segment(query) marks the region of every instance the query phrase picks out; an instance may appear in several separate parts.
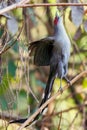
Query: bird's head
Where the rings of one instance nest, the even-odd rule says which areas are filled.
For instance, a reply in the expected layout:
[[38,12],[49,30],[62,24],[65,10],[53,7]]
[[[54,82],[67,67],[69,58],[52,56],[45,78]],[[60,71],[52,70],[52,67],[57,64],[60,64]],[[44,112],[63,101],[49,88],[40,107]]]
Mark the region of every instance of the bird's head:
[[54,19],[54,25],[57,25],[59,21],[59,17],[60,18],[57,13],[57,11]]

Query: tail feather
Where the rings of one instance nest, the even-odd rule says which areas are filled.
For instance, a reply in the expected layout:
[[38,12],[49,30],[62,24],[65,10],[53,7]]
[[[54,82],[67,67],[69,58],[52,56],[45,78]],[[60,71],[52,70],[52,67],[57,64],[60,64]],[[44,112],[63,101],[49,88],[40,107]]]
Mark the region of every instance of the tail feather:
[[46,88],[45,87],[45,91],[43,95],[44,95],[41,102],[39,106],[40,107],[46,102],[48,98],[50,98],[52,88],[54,80],[54,79],[50,74],[49,77]]
[[28,119],[26,118],[22,119],[20,119],[14,120],[9,122],[9,124],[16,123],[23,123]]

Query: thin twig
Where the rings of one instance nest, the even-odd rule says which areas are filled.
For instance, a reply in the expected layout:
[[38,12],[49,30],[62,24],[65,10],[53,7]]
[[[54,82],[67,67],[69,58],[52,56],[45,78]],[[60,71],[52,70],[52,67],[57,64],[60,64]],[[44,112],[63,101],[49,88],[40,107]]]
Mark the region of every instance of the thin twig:
[[[47,117],[52,118],[50,117],[55,116],[61,114],[62,111],[62,114],[76,109],[82,108],[86,106],[87,106],[87,101],[86,103],[78,105],[74,107],[71,107],[67,109],[65,109],[61,111],[53,113],[49,115],[45,115],[46,119]],[[3,112],[0,112],[0,117],[1,119],[10,120],[11,119],[12,120],[21,119],[21,117],[20,116],[12,115],[8,114],[10,113],[5,112],[1,113]]]
[[18,3],[21,4],[26,4],[31,0],[25,0],[27,1],[23,0],[22,0]]
[[20,119],[23,118],[12,114],[11,116],[8,112],[2,112],[4,113],[0,112],[0,119],[5,120],[3,119],[10,121],[8,120],[13,120]]
[[[26,126],[33,121],[33,120],[44,108],[58,96],[62,94],[61,93],[59,90],[58,92],[45,102],[37,111],[24,122],[21,126],[21,127],[18,128],[18,130],[21,130]],[[71,80],[71,86],[73,84],[85,75],[87,74],[87,70],[85,71],[84,71],[79,74],[74,78]],[[64,91],[68,89],[67,88],[71,87],[70,86],[68,83],[64,88]]]
[[21,4],[23,3],[19,2],[17,3],[4,8],[5,9],[1,9],[0,11],[0,15],[2,15],[2,14],[17,8],[21,8],[32,7],[38,7],[45,6],[43,7],[52,6],[87,6],[87,3],[55,3],[49,4],[51,3],[46,3],[32,4],[26,4],[26,0],[25,3]]
[[60,128],[62,116],[62,112],[61,110],[60,117],[58,126],[58,130],[62,129]]
[[17,40],[18,42],[18,39],[20,36],[23,30],[23,24],[22,26],[19,33],[16,38],[11,45],[6,48],[0,52],[0,56],[1,55],[6,52],[8,51],[6,50],[9,50],[16,42]]
[[21,0],[20,2],[13,4],[2,9],[0,9],[0,15],[11,10],[18,8],[20,8],[20,6],[22,6],[28,3],[29,3],[30,0],[26,0],[25,2],[25,0]]
[[[52,114],[52,116],[55,116],[61,114],[61,112],[64,113],[68,112],[75,109],[79,109],[84,107],[87,106],[87,101],[85,104],[81,104],[74,107],[69,108],[58,112]],[[50,116],[51,116],[51,115],[50,114]]]
[[[25,79],[28,91],[29,93],[30,91],[32,95],[37,102],[38,104],[39,102],[36,96],[32,90],[29,86],[29,82],[26,75],[25,74]],[[19,53],[20,51],[20,57],[22,64],[24,68],[24,73],[26,73],[27,69],[26,71],[26,66],[23,61],[23,56],[22,55],[23,53],[20,48]]]
[[73,124],[78,116],[79,112],[79,110],[74,117],[68,128],[69,130],[73,125]]

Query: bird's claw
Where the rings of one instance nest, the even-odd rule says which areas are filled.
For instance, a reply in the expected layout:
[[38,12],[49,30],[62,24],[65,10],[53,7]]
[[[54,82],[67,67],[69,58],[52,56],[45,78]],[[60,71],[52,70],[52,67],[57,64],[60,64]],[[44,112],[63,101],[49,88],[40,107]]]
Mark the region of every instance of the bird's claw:
[[63,91],[63,88],[60,86],[59,90],[61,93],[62,95]]
[[72,85],[69,79],[67,82],[70,86]]
[[70,81],[66,76],[65,79],[70,86],[72,85]]

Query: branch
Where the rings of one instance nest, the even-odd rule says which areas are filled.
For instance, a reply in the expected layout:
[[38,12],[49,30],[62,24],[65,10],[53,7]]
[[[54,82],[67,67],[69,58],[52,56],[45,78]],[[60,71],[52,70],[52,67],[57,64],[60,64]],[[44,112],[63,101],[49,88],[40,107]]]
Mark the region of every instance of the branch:
[[47,115],[50,116],[55,116],[61,114],[61,112],[64,113],[68,112],[75,109],[79,109],[80,112],[80,109],[84,107],[85,106],[87,106],[87,101],[86,103],[78,105],[74,107],[69,108],[58,112],[56,113],[51,114],[53,115]]
[[0,112],[0,119],[5,120],[9,120],[7,121],[11,120],[15,120],[20,119],[23,117],[16,116],[12,114],[12,115],[7,112]]
[[2,14],[17,8],[21,8],[32,7],[30,8],[34,7],[38,7],[45,6],[43,7],[52,6],[87,6],[87,3],[52,3],[54,4],[46,3],[32,4],[26,4],[31,0],[27,0],[27,2],[25,1],[26,2],[22,1],[24,2],[19,2],[17,3],[4,8],[5,9],[0,9],[0,15],[2,15]]
[[19,33],[16,38],[11,45],[4,49],[0,52],[0,56],[9,50],[18,40],[23,30],[23,24],[19,32]]
[[1,15],[6,12],[10,11],[17,8],[21,8],[19,7],[22,6],[28,3],[29,3],[30,0],[21,0],[20,2],[16,3],[2,9],[0,9],[0,15]]
[[[24,122],[18,129],[19,130],[21,130],[26,126],[33,121],[33,120],[44,108],[58,96],[62,94],[61,93],[59,90],[58,92],[45,102],[37,111]],[[84,71],[79,74],[74,78],[70,81],[71,85],[73,84],[85,75],[87,75],[87,70],[85,71]],[[68,90],[66,89],[70,87],[70,86],[68,83],[64,88],[63,90],[65,90],[63,91]]]

